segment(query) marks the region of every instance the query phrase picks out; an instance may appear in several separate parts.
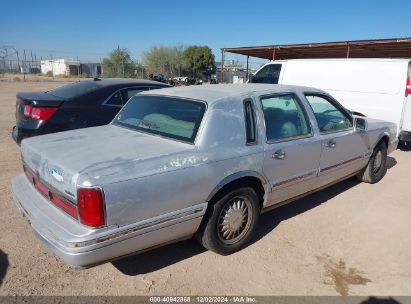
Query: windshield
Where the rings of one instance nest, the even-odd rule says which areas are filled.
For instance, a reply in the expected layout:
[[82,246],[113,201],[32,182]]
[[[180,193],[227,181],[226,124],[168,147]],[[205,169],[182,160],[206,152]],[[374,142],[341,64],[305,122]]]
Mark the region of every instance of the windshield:
[[153,134],[157,134],[163,136],[188,142],[194,142],[197,132],[205,111],[206,107],[205,103],[197,101],[173,97],[140,95],[132,97],[115,118],[112,124],[123,126],[134,129]]
[[89,81],[80,81],[82,82],[71,83],[57,88],[52,90],[46,92],[58,97],[68,99],[74,98],[91,92],[96,90],[100,88],[96,83]]

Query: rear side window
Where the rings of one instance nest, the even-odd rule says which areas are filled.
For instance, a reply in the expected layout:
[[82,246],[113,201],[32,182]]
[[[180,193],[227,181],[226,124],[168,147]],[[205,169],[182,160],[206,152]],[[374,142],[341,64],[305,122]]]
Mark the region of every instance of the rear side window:
[[280,64],[269,64],[262,68],[254,77],[254,83],[263,83],[274,84],[278,84],[280,74],[282,65]]
[[140,87],[142,88],[128,88],[122,89],[114,93],[105,103],[105,104],[115,106],[122,106],[132,97],[136,94],[143,91],[148,90],[148,88],[144,88]]
[[63,98],[66,99],[71,99],[97,90],[101,87],[94,82],[90,81],[82,81],[78,82],[65,85],[61,87],[49,91],[47,92],[57,97]]
[[314,113],[315,117],[317,121],[320,132],[326,133],[331,132],[336,132],[348,129],[353,126],[351,118],[341,109],[337,106],[329,99],[324,96],[306,94],[306,97]]
[[251,100],[245,100],[244,103],[245,122],[246,126],[246,140],[247,144],[251,144],[256,143],[257,136],[256,135],[256,131],[255,114],[253,106]]
[[287,94],[283,95],[264,96],[261,99],[265,121],[267,141],[277,141],[308,136],[311,131],[304,111],[300,103],[294,94]]
[[122,106],[123,104],[123,100],[120,91],[117,91],[112,95],[106,103],[107,105],[118,106]]

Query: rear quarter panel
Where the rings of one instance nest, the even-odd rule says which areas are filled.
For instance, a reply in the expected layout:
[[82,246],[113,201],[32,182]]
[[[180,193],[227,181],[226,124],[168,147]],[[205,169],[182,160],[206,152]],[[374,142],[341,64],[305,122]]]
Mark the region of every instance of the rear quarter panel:
[[105,195],[108,218],[110,224],[124,225],[188,207],[207,202],[209,196],[222,186],[221,182],[246,171],[251,171],[257,174],[262,171],[263,154],[261,145],[246,146],[245,137],[244,115],[242,102],[226,99],[208,108],[201,127],[197,136],[196,149],[190,154],[186,154],[163,159],[164,172],[136,179],[131,179],[115,183],[108,184],[103,187]]

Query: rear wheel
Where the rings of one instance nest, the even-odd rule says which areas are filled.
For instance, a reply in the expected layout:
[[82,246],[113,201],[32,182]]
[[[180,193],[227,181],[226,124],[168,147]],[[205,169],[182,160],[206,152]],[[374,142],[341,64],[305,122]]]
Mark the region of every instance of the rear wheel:
[[369,161],[367,166],[357,176],[358,180],[368,183],[375,183],[379,181],[383,178],[386,173],[387,169],[386,163],[387,159],[387,147],[385,142],[381,141],[376,147]]
[[227,255],[235,252],[245,247],[252,237],[254,231],[257,224],[260,211],[258,197],[254,189],[247,185],[242,185],[236,188],[229,189],[217,197],[214,205],[210,206],[212,209],[208,218],[197,234],[198,241],[206,248],[220,254]]

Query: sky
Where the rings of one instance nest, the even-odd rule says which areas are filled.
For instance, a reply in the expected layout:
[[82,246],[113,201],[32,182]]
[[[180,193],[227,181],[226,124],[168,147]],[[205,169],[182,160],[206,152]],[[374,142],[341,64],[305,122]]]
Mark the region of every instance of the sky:
[[[299,43],[308,43],[347,40],[411,37],[411,0],[405,0],[362,0],[346,0],[342,1],[324,0],[301,1],[285,0],[260,1],[256,0],[244,1],[205,1],[163,0],[139,1],[117,0],[113,1],[77,0],[68,1],[54,0],[0,0],[1,5],[0,24],[0,47],[5,45],[12,46],[19,50],[31,51],[39,56],[48,57],[78,58],[83,61],[98,61],[118,46],[126,48],[131,52],[133,58],[139,60],[144,52],[154,45],[208,45],[212,50],[219,62],[221,57],[220,47],[229,47]],[[228,54],[227,59],[245,60],[245,56]],[[255,59],[249,59],[253,62],[260,62]]]

